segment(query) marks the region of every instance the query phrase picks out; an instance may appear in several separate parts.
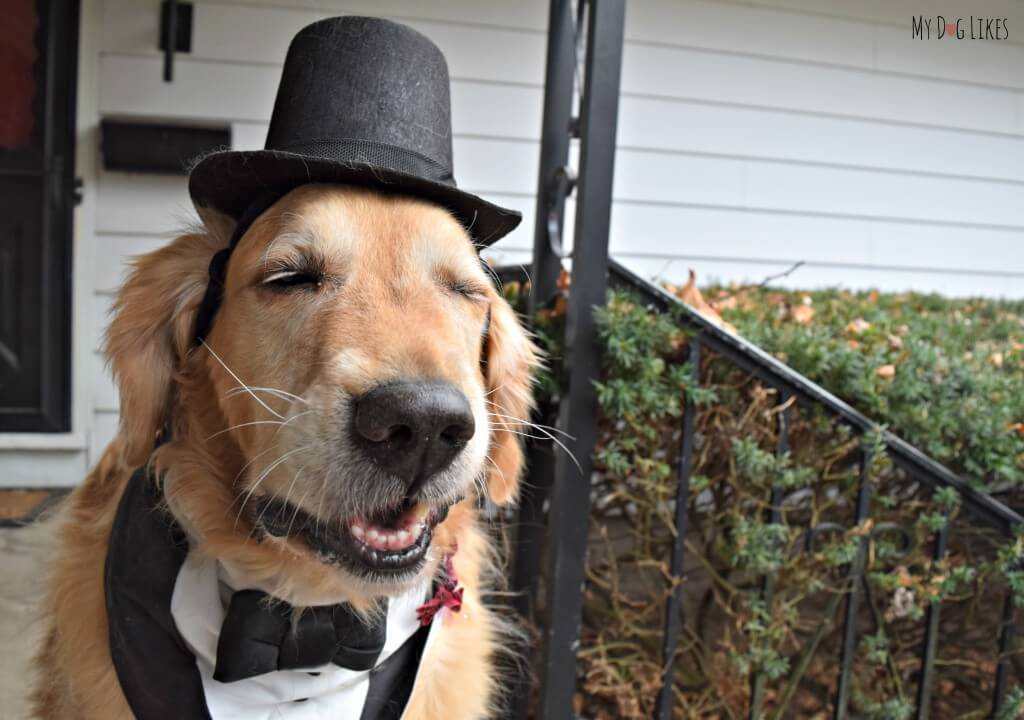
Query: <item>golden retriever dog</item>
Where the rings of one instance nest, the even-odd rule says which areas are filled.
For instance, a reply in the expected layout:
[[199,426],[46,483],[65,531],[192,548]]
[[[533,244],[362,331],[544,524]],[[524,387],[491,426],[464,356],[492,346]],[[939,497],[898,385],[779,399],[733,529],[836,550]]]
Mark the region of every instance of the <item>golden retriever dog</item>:
[[[133,717],[111,658],[104,575],[112,524],[125,490],[137,467],[150,467],[173,519],[186,530],[190,547],[228,569],[235,586],[257,588],[298,608],[345,603],[369,613],[374,603],[432,579],[449,556],[464,592],[461,610],[446,616],[426,649],[403,717],[412,720],[488,717],[501,690],[490,660],[501,644],[501,620],[481,601],[493,566],[491,545],[476,512],[485,495],[498,505],[515,500],[522,459],[518,436],[530,410],[535,349],[507,302],[496,292],[467,232],[445,209],[420,200],[339,185],[311,184],[291,191],[262,213],[242,236],[229,264],[221,306],[203,343],[194,342],[196,314],[206,289],[211,255],[228,244],[233,222],[215,213],[204,217],[200,229],[138,259],[119,296],[106,340],[106,354],[120,390],[121,429],[89,476],[67,501],[45,610],[46,638],[37,657],[34,714],[41,718],[114,720]],[[260,522],[267,507],[287,508],[287,522]]]

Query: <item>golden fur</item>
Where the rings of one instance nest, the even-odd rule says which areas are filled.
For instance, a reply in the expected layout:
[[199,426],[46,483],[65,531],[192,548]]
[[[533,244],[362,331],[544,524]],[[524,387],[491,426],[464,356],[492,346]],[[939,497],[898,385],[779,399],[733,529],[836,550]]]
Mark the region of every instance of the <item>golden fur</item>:
[[[334,458],[317,449],[337,415],[335,396],[356,397],[376,383],[397,379],[441,379],[461,389],[474,405],[481,445],[479,467],[467,464],[466,497],[434,532],[434,548],[459,548],[453,560],[465,592],[463,613],[446,618],[425,659],[405,717],[414,720],[442,717],[459,720],[488,716],[498,687],[489,667],[500,629],[497,617],[482,604],[482,579],[490,568],[490,544],[475,516],[476,494],[484,490],[499,504],[515,500],[522,458],[517,436],[530,408],[530,373],[536,361],[534,349],[511,310],[489,282],[464,229],[442,209],[420,201],[337,186],[309,185],[288,193],[250,227],[230,259],[224,299],[205,347],[193,347],[193,325],[206,286],[209,258],[227,243],[232,223],[219,216],[205,217],[203,228],[139,259],[120,294],[105,348],[120,390],[121,430],[96,467],[68,501],[46,607],[46,636],[36,661],[39,680],[33,697],[35,717],[62,720],[131,718],[110,659],[102,573],[112,521],[124,486],[134,469],[149,461],[163,479],[168,505],[199,550],[229,566],[236,576],[298,606],[346,601],[365,609],[377,597],[403,589],[360,579],[318,560],[301,541],[280,537],[257,543],[242,507],[254,489],[287,497],[300,485],[292,500],[321,515],[332,502],[325,468]],[[320,264],[323,280],[311,289],[276,294],[259,284],[269,271],[311,258]],[[269,462],[307,442],[306,459],[323,476],[316,482],[302,478],[291,461]],[[169,428],[171,440],[151,455],[156,434]],[[452,283],[470,283],[469,296],[452,293]],[[440,553],[432,550],[428,573],[434,573]]]

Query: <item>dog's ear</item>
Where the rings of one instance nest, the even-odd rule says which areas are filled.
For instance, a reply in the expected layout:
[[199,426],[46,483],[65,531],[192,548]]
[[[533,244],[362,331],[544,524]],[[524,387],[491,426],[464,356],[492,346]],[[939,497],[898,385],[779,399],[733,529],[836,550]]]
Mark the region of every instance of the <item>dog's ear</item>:
[[538,362],[537,350],[506,300],[496,293],[491,298],[488,334],[485,342],[484,371],[487,393],[487,410],[491,413],[492,437],[489,455],[487,489],[492,501],[500,505],[510,502],[517,497],[523,458],[520,435],[533,407],[532,386],[532,373]]
[[228,221],[213,218],[200,231],[181,236],[163,248],[135,259],[133,270],[120,292],[113,310],[114,316],[106,334],[105,354],[119,388],[120,404],[120,433],[125,463],[134,467],[144,463],[153,449],[156,435],[168,420],[174,375],[192,346],[196,313],[206,289],[210,259],[217,250],[227,245]]

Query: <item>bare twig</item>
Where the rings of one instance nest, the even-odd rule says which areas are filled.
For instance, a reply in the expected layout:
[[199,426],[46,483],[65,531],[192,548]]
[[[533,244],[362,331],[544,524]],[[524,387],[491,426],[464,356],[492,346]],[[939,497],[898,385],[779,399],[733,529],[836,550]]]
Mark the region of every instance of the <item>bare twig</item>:
[[712,299],[714,303],[720,303],[724,301],[755,289],[760,289],[765,287],[772,282],[789,276],[806,264],[806,261],[798,261],[786,270],[766,277],[756,284],[750,284],[742,286],[720,297]]

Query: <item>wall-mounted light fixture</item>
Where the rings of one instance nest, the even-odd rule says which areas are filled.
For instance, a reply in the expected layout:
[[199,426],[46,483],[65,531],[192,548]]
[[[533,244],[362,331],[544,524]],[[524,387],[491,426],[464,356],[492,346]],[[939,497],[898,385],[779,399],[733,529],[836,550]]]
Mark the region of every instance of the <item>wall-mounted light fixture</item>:
[[181,2],[174,0],[165,0],[161,3],[159,37],[159,49],[164,52],[164,63],[163,76],[165,82],[171,82],[173,78],[174,56],[176,52],[190,53],[192,49],[193,3]]

